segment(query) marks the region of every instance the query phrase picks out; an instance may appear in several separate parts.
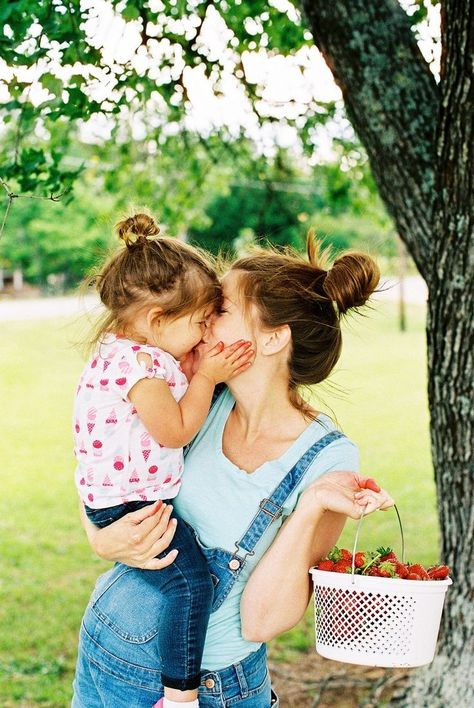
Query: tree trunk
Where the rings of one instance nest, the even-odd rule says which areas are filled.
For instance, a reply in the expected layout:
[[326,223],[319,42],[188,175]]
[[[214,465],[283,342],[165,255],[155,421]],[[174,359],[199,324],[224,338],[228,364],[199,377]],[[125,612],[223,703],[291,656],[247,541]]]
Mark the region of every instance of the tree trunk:
[[300,0],[302,11],[306,16],[315,41],[342,92],[348,117],[367,151],[380,194],[421,274],[426,278],[430,261],[432,241],[432,202],[434,195],[434,140],[439,104],[438,88],[427,64],[420,52],[406,14],[396,0]]
[[418,50],[406,17],[396,0],[300,0],[317,44],[325,57],[344,96],[348,116],[367,150],[380,193],[429,288],[427,331],[428,359],[428,392],[431,420],[431,438],[441,532],[441,559],[452,567],[454,583],[448,591],[437,655],[432,665],[414,672],[408,690],[398,698],[398,704],[408,708],[466,708],[474,705],[474,673],[472,666],[474,647],[474,234],[474,0],[444,0],[442,15],[443,57],[441,83],[437,88]]

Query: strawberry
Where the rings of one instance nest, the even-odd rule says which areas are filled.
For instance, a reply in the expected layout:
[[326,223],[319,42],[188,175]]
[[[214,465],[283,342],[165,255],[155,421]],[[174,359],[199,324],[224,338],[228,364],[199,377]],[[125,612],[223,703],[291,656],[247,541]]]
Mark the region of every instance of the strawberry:
[[425,568],[420,564],[410,564],[409,563],[408,568],[409,573],[413,573],[419,575],[421,580],[425,580],[429,579],[429,576]]
[[355,555],[355,566],[358,568],[362,568],[368,561],[367,554],[366,554],[362,552],[357,552]]
[[399,578],[406,579],[408,574],[408,570],[407,566],[399,561],[395,561],[395,571]]
[[334,569],[335,563],[331,560],[327,559],[323,559],[317,566],[318,570],[329,571],[333,571]]
[[352,554],[346,549],[340,549],[335,545],[328,554],[327,558],[335,562],[343,560],[352,563]]
[[395,554],[392,550],[393,549],[389,548],[388,548],[381,547],[377,548],[377,553],[379,553],[381,557],[380,560],[381,562],[388,561],[396,561],[398,560]]
[[327,558],[335,563],[341,559],[341,554],[339,548],[335,545],[329,552],[327,556]]
[[449,575],[450,571],[449,567],[445,565],[440,565],[438,566],[434,566],[428,569],[428,575],[431,580],[442,580],[446,579]]
[[351,563],[350,563],[346,560],[338,560],[334,565],[333,571],[335,572],[344,573],[350,573],[352,572]]
[[390,578],[397,577],[394,563],[390,561],[384,561],[379,564],[378,568],[380,577],[385,577]]
[[367,575],[374,577],[381,577],[379,568],[376,566],[371,566],[367,572]]
[[408,572],[406,579],[411,580],[422,580],[422,578],[417,574],[413,572]]

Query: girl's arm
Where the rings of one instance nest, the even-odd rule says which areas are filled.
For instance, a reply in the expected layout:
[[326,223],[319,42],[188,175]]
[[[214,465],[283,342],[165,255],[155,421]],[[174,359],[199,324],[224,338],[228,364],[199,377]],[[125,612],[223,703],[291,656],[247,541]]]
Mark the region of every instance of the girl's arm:
[[337,541],[347,517],[360,518],[362,508],[368,513],[380,508],[385,509],[394,504],[393,500],[371,480],[366,480],[351,472],[335,472],[325,474],[309,486],[302,494],[295,510],[283,524],[277,536],[249,578],[241,599],[241,616],[242,636],[249,641],[267,641],[295,626],[303,617],[312,593],[312,581],[308,570],[323,557]]
[[[177,402],[172,395],[166,382],[157,378],[145,378],[138,381],[129,391],[128,398],[137,410],[138,416],[152,437],[163,446],[171,448],[180,448],[190,442],[198,432],[204,422],[209,410],[215,385],[220,382],[231,378],[247,368],[254,353],[249,347],[251,343],[240,341],[224,349],[222,344],[218,344],[203,356],[184,396]],[[143,353],[138,355],[138,359],[151,366],[151,356]]]

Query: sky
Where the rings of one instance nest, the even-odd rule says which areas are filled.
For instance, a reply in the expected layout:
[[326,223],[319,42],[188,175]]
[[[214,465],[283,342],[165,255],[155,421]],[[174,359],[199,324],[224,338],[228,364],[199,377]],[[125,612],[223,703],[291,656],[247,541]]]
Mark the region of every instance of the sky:
[[[289,105],[295,114],[303,112],[309,101],[337,101],[338,109],[335,119],[316,129],[313,139],[317,147],[314,161],[321,162],[333,159],[332,142],[334,137],[350,137],[353,131],[344,116],[341,94],[317,47],[304,47],[291,57],[269,56],[265,50],[246,52],[242,58],[247,79],[263,87],[259,109],[261,113],[269,112],[282,118],[288,115]],[[211,57],[224,59],[230,68],[221,81],[219,97],[215,95],[211,82],[204,75],[203,66],[184,69],[183,79],[192,107],[185,119],[186,127],[204,134],[224,125],[236,136],[242,127],[259,145],[262,152],[271,152],[275,145],[289,147],[296,143],[295,129],[287,125],[268,124],[260,129],[237,78],[231,74],[235,59],[231,44],[232,37],[220,16],[211,5],[201,29],[200,41],[207,46]],[[90,17],[85,26],[93,44],[102,51],[105,62],[112,66],[130,61],[139,74],[145,71],[158,82],[166,81],[171,73],[178,76],[183,69],[182,59],[170,44],[157,38],[148,42],[148,51],[140,45],[140,23],[133,21],[126,23],[112,7],[108,0],[82,0],[83,7],[90,10]],[[439,7],[428,6],[428,20],[417,28],[420,48],[436,77],[439,71]],[[88,142],[101,142],[110,138],[111,122],[105,115],[99,115],[80,126],[81,138]],[[97,100],[113,98],[114,86],[110,76],[92,66],[89,71],[89,93]],[[47,68],[43,62],[31,68],[18,70],[17,75],[19,81],[33,81],[29,99],[38,104],[48,96],[37,80]],[[0,101],[7,99],[8,93],[2,79],[12,79],[13,71],[0,62]],[[77,67],[61,67],[55,59],[52,47],[52,65],[57,76],[66,78],[68,74],[77,73]],[[138,113],[134,113],[133,136],[139,140],[145,136],[145,126]],[[286,0],[268,0],[279,9],[295,15],[295,8]],[[161,99],[157,91],[150,113],[159,116]],[[172,58],[172,69],[160,69],[160,61],[163,56]],[[415,9],[411,0],[399,0],[409,14]],[[165,130],[171,132],[180,130],[177,124],[166,124]],[[161,8],[161,0],[149,0],[153,10]],[[39,35],[40,27],[32,27],[32,38]],[[192,20],[184,30],[194,31]],[[251,32],[253,19],[248,18],[248,28]],[[133,106],[133,92],[130,92],[130,105]]]

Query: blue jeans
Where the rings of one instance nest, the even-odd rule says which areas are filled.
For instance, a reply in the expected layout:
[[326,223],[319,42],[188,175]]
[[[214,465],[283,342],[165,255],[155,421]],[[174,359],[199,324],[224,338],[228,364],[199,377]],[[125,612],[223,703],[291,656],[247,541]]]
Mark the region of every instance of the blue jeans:
[[[125,577],[125,582],[114,583],[108,590],[108,595],[94,606],[97,616],[107,622],[101,608],[110,601],[123,607],[122,612],[134,618],[129,624],[129,631],[121,632],[125,642],[142,642],[152,638],[150,656],[153,667],[160,666],[160,681],[164,686],[182,690],[197,689],[201,681],[201,666],[204,644],[214,593],[213,584],[206,560],[196,541],[191,528],[179,518],[173,509],[172,516],[179,521],[171,545],[180,551],[172,564],[158,571],[137,570]],[[122,516],[148,504],[143,502],[132,502],[117,507],[93,510],[86,507],[87,516],[102,529]],[[148,632],[141,632],[136,618],[145,613],[144,602],[150,616],[145,619],[149,622]],[[159,557],[164,557],[171,549],[166,549]],[[145,597],[152,602],[145,603]]]
[[[155,664],[155,657],[148,652],[147,641],[126,640],[117,633],[117,628],[113,626],[113,617],[100,619],[89,606],[81,628],[73,698],[71,708],[151,708],[154,702],[163,696],[163,687],[160,681],[160,666]],[[241,661],[218,671],[203,670],[198,695],[200,708],[278,708],[279,704],[277,697],[271,690],[269,674],[266,664],[266,647],[264,643],[260,648]],[[143,631],[146,625],[143,620],[139,629]],[[150,629],[152,623],[150,617],[148,623]]]

